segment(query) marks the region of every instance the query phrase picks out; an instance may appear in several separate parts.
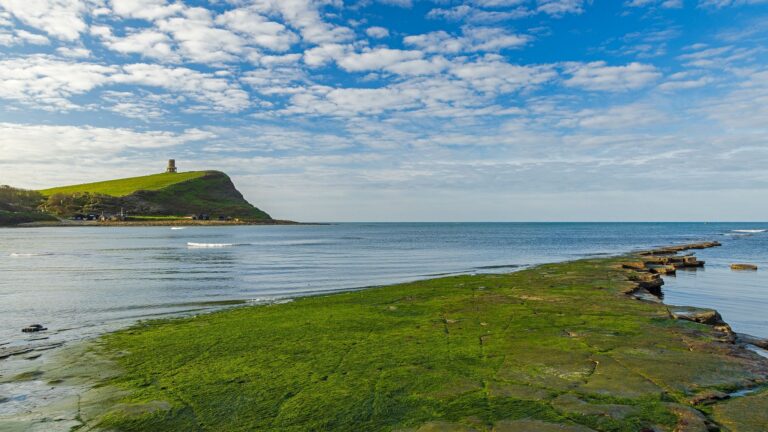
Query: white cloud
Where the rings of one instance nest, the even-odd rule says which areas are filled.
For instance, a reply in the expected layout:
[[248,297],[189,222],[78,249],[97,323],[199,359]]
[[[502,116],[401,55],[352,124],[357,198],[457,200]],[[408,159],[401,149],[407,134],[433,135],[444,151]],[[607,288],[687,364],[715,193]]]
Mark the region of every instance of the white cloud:
[[60,47],[55,50],[60,56],[71,58],[87,58],[91,56],[91,52],[89,49],[82,47]]
[[434,19],[444,19],[454,21],[464,21],[472,23],[491,23],[523,18],[538,14],[544,14],[556,17],[560,17],[567,14],[580,14],[584,12],[584,5],[590,0],[475,0],[467,4],[462,4],[449,8],[436,8],[429,11],[426,17]]
[[526,7],[519,7],[508,10],[489,10],[464,4],[448,9],[440,8],[432,9],[427,15],[428,18],[437,19],[443,19],[451,21],[466,21],[472,23],[492,23],[527,17],[535,13]]
[[172,39],[166,33],[157,31],[152,29],[144,29],[130,33],[123,37],[117,37],[112,34],[111,28],[104,26],[92,27],[92,32],[101,37],[103,44],[108,48],[119,53],[130,54],[138,54],[146,58],[152,58],[167,62],[175,62],[181,58],[175,53]]
[[110,0],[113,12],[120,17],[141,19],[153,21],[154,20],[168,17],[176,14],[184,9],[183,3],[169,3],[165,0]]
[[415,51],[385,48],[376,48],[358,53],[354,52],[347,53],[339,58],[337,58],[337,63],[345,70],[349,72],[355,72],[377,70],[385,69],[399,63],[411,60],[419,59],[424,55],[419,51]]
[[760,146],[764,147],[766,134],[768,134],[768,90],[768,70],[754,71],[733,90],[725,94],[712,98],[702,105],[698,112],[703,113],[707,117],[717,121],[723,126],[729,129],[727,136],[735,142],[746,140],[733,137],[734,133],[751,135],[753,139],[756,139]]
[[180,133],[164,131],[150,131],[140,132],[123,128],[107,128],[84,126],[61,126],[7,123],[0,123],[0,162],[31,162],[37,160],[49,161],[67,159],[74,159],[81,154],[88,154],[92,158],[104,158],[128,149],[150,149],[176,146],[191,142],[213,138],[213,133],[197,129],[189,129]]
[[400,61],[389,65],[384,68],[387,71],[398,75],[407,76],[434,75],[444,71],[450,67],[450,62],[443,57],[439,56],[435,56],[427,59],[418,58],[409,60]]
[[672,9],[683,8],[683,0],[630,0],[625,3],[628,7],[639,7],[660,6],[661,8]]
[[698,4],[702,7],[707,7],[720,8],[732,6],[736,6],[755,5],[764,4],[768,3],[768,0],[700,0]]
[[121,16],[151,20],[153,26],[136,29],[126,28],[124,36],[113,35],[112,29],[107,26],[93,26],[91,32],[102,39],[105,46],[117,52],[128,54],[138,54],[143,57],[156,59],[165,62],[175,62],[188,61],[205,64],[215,64],[227,62],[237,62],[244,59],[257,63],[262,50],[281,52],[289,50],[298,40],[298,36],[282,24],[271,20],[259,13],[259,8],[254,6],[231,9],[218,15],[206,8],[184,6],[179,3],[167,4],[163,1],[145,0],[116,0],[113,5],[116,13]]
[[0,98],[14,100],[48,110],[71,109],[78,107],[70,100],[71,96],[82,94],[109,82],[110,76],[120,69],[115,66],[106,66],[98,64],[80,63],[59,60],[45,56],[26,56],[28,57],[0,60]]
[[376,0],[380,3],[386,4],[388,5],[400,7],[409,8],[413,6],[412,0]]
[[238,86],[223,78],[218,78],[215,74],[205,73],[182,67],[170,68],[153,64],[130,64],[122,67],[122,72],[111,77],[111,82],[118,84],[130,84],[161,88],[187,96],[203,104],[192,108],[196,110],[208,110],[228,112],[235,112],[242,111],[250,105],[248,93]]
[[46,45],[50,44],[50,40],[46,37],[42,35],[33,33],[19,29],[8,29],[0,28],[0,45],[10,46],[15,45],[31,44],[32,45]]
[[274,51],[282,52],[288,50],[294,44],[298,42],[298,37],[282,24],[272,21],[250,9],[245,8],[241,8],[226,12],[216,18],[216,22],[240,34],[245,36],[248,42],[261,47]]
[[348,72],[368,72],[385,71],[401,75],[417,75],[438,73],[448,67],[448,62],[443,57],[435,57],[428,59],[424,59],[424,53],[416,50],[406,50],[386,48],[366,48],[358,52],[350,45],[326,44],[304,51],[304,62],[311,67],[317,67],[325,65],[332,61],[336,62],[340,68]]
[[403,40],[406,45],[414,46],[426,52],[452,53],[473,52],[479,51],[492,52],[512,48],[518,48],[526,44],[532,39],[528,36],[510,33],[506,29],[490,27],[471,27],[465,26],[462,30],[463,36],[459,37],[453,36],[444,31],[437,31],[420,35],[407,36]]
[[0,9],[0,27],[10,27],[13,25],[11,20],[13,16],[9,13]]
[[584,12],[584,8],[585,0],[537,0],[537,12],[544,13],[555,16],[561,16],[568,13],[579,14]]
[[721,69],[738,64],[742,65],[746,63],[754,62],[757,58],[758,54],[765,50],[761,47],[749,47],[741,46],[727,45],[717,47],[699,46],[691,47],[691,52],[685,54],[678,57],[687,66],[691,67]]
[[626,131],[633,128],[664,124],[670,120],[669,115],[648,104],[629,104],[631,105],[618,106],[602,109],[588,109],[582,110],[576,114],[576,120],[579,127],[591,129],[612,129]]
[[287,95],[299,93],[304,91],[303,86],[309,81],[304,71],[300,69],[294,64],[272,64],[267,67],[246,72],[240,79],[240,81],[250,86],[260,93],[266,95]]
[[467,82],[473,87],[482,92],[496,94],[513,92],[525,88],[534,87],[552,80],[558,75],[553,67],[544,65],[521,66],[508,63],[500,56],[494,55],[487,55],[482,58],[466,63],[457,62],[450,68],[450,73]]
[[373,38],[380,39],[384,38],[389,37],[389,30],[383,27],[375,26],[371,27],[370,27],[365,31],[368,36]]
[[635,62],[622,66],[609,66],[603,61],[587,63],[568,63],[564,65],[565,73],[571,76],[563,82],[567,86],[580,88],[593,91],[611,91],[616,92],[634,90],[647,86],[660,78],[661,74],[654,66]]
[[87,0],[0,0],[0,7],[10,13],[17,19],[27,25],[41,30],[53,37],[68,41],[76,40],[86,30],[87,26],[84,20],[84,16],[87,10],[93,3]]
[[169,116],[170,112],[165,106],[179,102],[173,98],[167,95],[157,94],[145,91],[130,92],[110,91],[105,91],[101,93],[101,99],[108,104],[107,109],[124,117],[136,119],[146,122],[155,121],[159,121]]
[[333,60],[342,57],[350,48],[346,46],[338,44],[324,44],[309,49],[304,52],[304,62],[311,67],[317,67],[322,66]]
[[666,81],[659,85],[658,88],[663,91],[672,91],[693,89],[707,86],[715,82],[716,80],[710,76],[698,76],[697,74],[690,72],[680,72],[669,76]]
[[473,0],[472,3],[479,7],[498,8],[519,6],[528,2],[528,0]]
[[106,87],[118,84],[127,84],[160,88],[182,95],[199,103],[190,109],[198,110],[236,112],[247,108],[250,104],[248,93],[237,85],[212,73],[204,73],[183,67],[169,68],[160,65],[144,64],[130,64],[121,66],[69,61],[46,56],[36,56],[0,60],[0,98],[18,101],[41,109],[54,110],[78,109],[82,108],[72,101],[73,97],[87,93],[98,87]]
[[330,88],[316,87],[310,92],[297,94],[291,98],[291,107],[284,112],[284,114],[314,114],[330,116],[378,115],[388,111],[410,109],[419,107],[418,95],[396,88],[378,88],[374,89],[358,88],[342,88],[334,89]]
[[178,46],[178,51],[180,55],[194,62],[205,63],[213,63],[233,61],[238,60],[238,55],[242,54],[246,45],[246,41],[228,29],[219,28],[215,26],[212,14],[209,10],[197,7],[185,9],[181,16],[175,16],[156,21],[157,29],[171,35]]
[[320,12],[319,5],[323,3],[310,0],[253,0],[254,9],[263,13],[279,13],[284,19],[287,24],[299,31],[304,41],[315,44],[334,43],[343,42],[353,39],[354,34],[349,28],[326,22]]

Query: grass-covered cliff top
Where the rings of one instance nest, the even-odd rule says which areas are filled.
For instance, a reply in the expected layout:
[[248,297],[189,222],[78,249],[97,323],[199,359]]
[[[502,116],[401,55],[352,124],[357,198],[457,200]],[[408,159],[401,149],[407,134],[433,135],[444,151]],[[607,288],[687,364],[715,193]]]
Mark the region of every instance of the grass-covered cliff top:
[[117,197],[127,196],[140,190],[144,190],[153,191],[162,189],[178,183],[202,177],[212,171],[190,171],[192,172],[170,173],[166,173],[105,181],[67,186],[57,187],[48,189],[40,190],[43,195],[48,196],[58,193],[68,194],[82,192],[101,194]]
[[760,357],[729,341],[717,327],[675,319],[664,304],[640,301],[625,294],[634,271],[621,268],[621,257],[548,265],[512,274],[451,277],[297,300],[286,304],[242,308],[188,318],[150,322],[106,336],[95,351],[115,362],[121,374],[103,381],[97,395],[110,387],[120,389],[115,398],[106,402],[83,395],[77,404],[88,427],[119,431],[496,431],[582,432],[597,431],[759,431],[768,421],[768,400],[765,391],[708,406],[722,392],[765,384],[768,365]]
[[124,211],[133,216],[182,216],[194,214],[206,214],[214,218],[219,216],[237,218],[250,221],[271,221],[271,216],[250,204],[236,188],[232,181],[225,173],[218,171],[192,171],[194,172],[167,173],[46,189],[38,192],[48,198],[46,208],[64,216],[77,213],[114,214]]

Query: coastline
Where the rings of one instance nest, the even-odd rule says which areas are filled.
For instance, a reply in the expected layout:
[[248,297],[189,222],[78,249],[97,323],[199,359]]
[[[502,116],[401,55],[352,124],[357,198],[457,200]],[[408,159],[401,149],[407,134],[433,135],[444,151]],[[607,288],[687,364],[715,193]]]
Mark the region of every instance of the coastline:
[[183,226],[243,226],[262,225],[266,226],[275,225],[321,225],[321,223],[310,223],[285,220],[253,221],[227,221],[211,220],[207,221],[186,219],[180,219],[176,220],[158,220],[136,221],[77,221],[61,220],[57,222],[31,222],[1,227],[3,228],[26,228],[49,227],[145,227],[160,226],[164,227]]
[[[263,314],[265,310],[273,311],[281,309],[294,308],[296,303],[305,305],[319,302],[320,304],[327,303],[330,299],[347,298],[342,303],[350,301],[355,301],[355,297],[359,297],[358,301],[365,303],[366,298],[386,297],[386,291],[403,291],[403,295],[410,290],[417,290],[434,285],[448,284],[459,281],[454,288],[459,293],[462,300],[457,304],[451,306],[459,309],[463,306],[467,306],[462,302],[468,302],[465,289],[472,286],[471,300],[476,313],[479,301],[481,308],[490,306],[479,300],[482,297],[490,297],[488,301],[498,300],[496,297],[503,295],[499,291],[503,291],[503,287],[490,287],[491,284],[499,283],[498,279],[512,278],[518,282],[522,282],[527,283],[527,287],[535,292],[532,279],[549,284],[551,287],[560,284],[567,284],[574,273],[579,274],[579,272],[588,272],[591,280],[589,283],[582,281],[581,289],[595,289],[599,291],[611,291],[607,294],[618,294],[622,295],[618,297],[610,295],[607,298],[621,305],[622,311],[626,306],[628,311],[639,313],[648,313],[650,309],[653,320],[665,319],[671,321],[660,327],[664,331],[670,323],[682,324],[679,328],[673,327],[683,333],[674,335],[677,337],[683,337],[686,344],[691,353],[702,351],[717,357],[722,357],[720,366],[726,366],[736,368],[731,371],[737,378],[729,381],[728,377],[719,377],[719,381],[717,385],[710,385],[702,387],[707,391],[697,391],[690,397],[704,397],[706,392],[720,392],[718,393],[713,393],[707,398],[701,400],[700,403],[692,403],[686,404],[688,395],[681,399],[682,392],[673,385],[658,385],[659,377],[648,378],[648,374],[638,373],[636,374],[641,377],[638,382],[631,383],[631,385],[635,385],[640,388],[639,392],[643,398],[650,397],[651,394],[656,394],[657,389],[662,391],[659,393],[665,397],[657,401],[647,402],[642,402],[642,407],[641,411],[648,409],[659,410],[663,408],[667,409],[668,413],[675,413],[678,417],[678,426],[684,417],[688,423],[702,425],[706,427],[709,424],[715,424],[713,419],[714,413],[713,409],[707,408],[713,406],[709,403],[718,403],[718,406],[725,406],[723,402],[718,402],[718,397],[723,397],[724,392],[719,390],[729,390],[733,392],[747,388],[763,388],[759,386],[765,385],[765,379],[768,369],[763,369],[761,362],[765,363],[765,361],[755,357],[746,352],[743,344],[744,340],[738,340],[736,336],[732,334],[729,335],[725,328],[720,327],[725,323],[717,323],[714,326],[709,323],[701,323],[694,320],[687,320],[680,315],[675,316],[669,306],[653,300],[648,297],[644,291],[651,293],[649,289],[654,289],[662,277],[650,277],[646,280],[633,278],[634,273],[646,274],[649,268],[633,268],[631,262],[639,262],[632,260],[644,256],[642,251],[624,256],[605,258],[581,260],[577,261],[544,265],[514,273],[505,275],[496,274],[471,276],[459,276],[446,278],[434,279],[405,284],[400,284],[391,286],[370,288],[357,291],[353,291],[337,294],[326,294],[298,299],[290,305],[270,307],[264,306],[245,307],[223,312],[215,312],[194,318],[176,318],[153,321],[149,323],[140,323],[128,329],[109,334],[98,340],[82,347],[84,351],[77,355],[84,353],[99,366],[95,368],[84,367],[82,362],[72,362],[73,357],[72,352],[77,352],[82,348],[78,347],[72,347],[69,353],[70,357],[63,360],[64,364],[59,363],[53,370],[58,371],[58,375],[49,371],[41,372],[41,375],[34,374],[27,376],[36,379],[41,378],[41,376],[46,376],[49,383],[61,379],[63,384],[69,381],[69,384],[75,383],[83,389],[97,382],[101,384],[109,383],[109,388],[119,382],[118,376],[121,376],[115,371],[120,371],[124,373],[126,368],[125,364],[119,364],[125,359],[121,359],[121,355],[116,355],[115,346],[104,346],[105,341],[113,343],[117,339],[130,339],[135,335],[139,336],[150,334],[153,336],[163,337],[166,332],[173,332],[182,331],[186,328],[196,327],[200,325],[201,321],[208,324],[214,323],[219,320],[228,315],[256,315]],[[619,405],[609,407],[604,403],[594,403],[596,397],[602,397],[619,398],[611,402],[625,402],[632,398],[624,394],[616,395],[615,392],[622,392],[617,390],[615,384],[607,383],[602,381],[610,381],[616,378],[613,373],[606,372],[609,376],[601,377],[601,384],[612,390],[607,393],[598,391],[597,395],[592,394],[585,400],[577,398],[573,401],[570,383],[562,388],[558,386],[563,383],[552,384],[548,382],[540,382],[531,375],[526,378],[536,382],[526,382],[520,387],[514,387],[522,384],[517,383],[510,387],[510,382],[526,381],[518,376],[514,379],[506,379],[503,384],[503,389],[494,389],[488,386],[488,382],[483,384],[484,389],[476,389],[465,382],[453,383],[459,386],[461,391],[457,393],[456,389],[452,389],[447,392],[447,396],[439,391],[440,396],[437,398],[443,398],[443,396],[458,397],[467,392],[478,391],[483,390],[486,394],[486,398],[510,398],[515,401],[536,402],[540,402],[545,399],[547,404],[533,404],[528,408],[537,410],[542,409],[546,405],[553,409],[548,415],[559,415],[569,429],[561,429],[566,430],[580,431],[583,430],[615,430],[613,429],[604,429],[610,426],[593,419],[585,425],[574,421],[573,416],[592,417],[590,416],[604,417],[608,418],[607,422],[613,425],[621,425],[629,417],[633,421],[638,420],[627,413],[628,411],[620,406],[626,406],[619,403],[613,403],[607,405]],[[174,401],[158,401],[146,400],[141,403],[142,396],[137,399],[130,396],[126,398],[125,388],[115,393],[105,392],[103,390],[104,387],[100,387],[99,395],[91,399],[92,407],[93,411],[83,417],[83,413],[79,412],[76,419],[69,418],[65,415],[60,416],[59,424],[64,425],[68,420],[69,422],[76,421],[81,425],[85,424],[87,428],[95,425],[104,420],[102,416],[106,410],[105,404],[118,409],[116,415],[114,408],[108,417],[109,421],[116,421],[115,425],[122,425],[123,427],[139,419],[143,419],[142,421],[156,417],[158,415],[169,415],[179,410],[179,408]],[[630,372],[635,373],[634,369],[641,368],[638,364],[631,367],[619,364],[632,362],[631,356],[627,356],[620,361],[616,359],[592,358],[570,358],[570,355],[567,361],[554,365],[567,371],[566,378],[557,374],[553,377],[544,370],[540,371],[545,381],[552,380],[556,381],[563,380],[567,382],[574,381],[569,379],[567,375],[572,374],[576,374],[578,378],[584,378],[580,376],[582,363],[588,364],[584,373],[589,373],[590,380],[585,383],[581,383],[580,388],[590,384],[592,377],[599,375],[598,370],[599,365],[604,362],[609,364],[608,369],[609,372],[613,369],[622,370],[626,373]],[[491,424],[499,430],[517,430],[515,429],[503,429],[502,426],[513,427],[523,425],[522,420],[498,419],[482,419],[485,426],[481,425],[471,425],[472,421],[465,419],[459,419],[455,421],[452,419],[439,418],[429,420],[419,424],[414,424],[414,430],[437,430],[444,426],[445,428],[452,427],[457,428],[462,427],[466,429],[450,429],[453,430],[481,430]],[[527,294],[526,286],[522,286],[521,292],[516,292],[512,297],[515,302],[522,302],[523,305],[528,304],[541,304],[534,307],[534,315],[548,313],[555,321],[564,319],[559,317],[557,309],[550,309],[548,303],[554,302],[559,304],[562,299],[550,299],[538,294],[534,292]],[[431,324],[443,333],[449,335],[454,331],[461,332],[463,323],[471,318],[462,318],[460,312],[455,319],[452,314],[448,313],[444,310],[433,310],[440,317]],[[375,307],[367,312],[379,314],[381,319],[392,318],[387,315],[398,315],[400,310],[410,307],[415,300],[403,300],[403,297],[398,297],[394,303],[382,302],[377,302]],[[579,344],[584,342],[585,335],[580,334],[577,330],[562,329],[558,328],[559,332],[565,331],[567,334],[557,334],[557,338],[565,338],[566,344],[570,346],[571,342],[578,342],[570,348],[577,354],[580,354]],[[493,323],[480,321],[476,323],[479,327],[473,330],[481,330],[478,335],[481,354],[481,359],[488,360],[491,356],[481,351],[492,349],[490,344],[484,348],[484,338],[493,339],[494,335],[486,335],[486,327],[492,326],[496,323]],[[766,405],[761,405],[760,398],[764,397],[765,390],[757,393],[743,396],[738,400],[758,400],[759,408]],[[628,306],[622,299],[628,295],[642,300],[635,303],[644,306],[638,307],[635,305]],[[218,336],[227,337],[226,341],[230,343],[234,342],[230,329],[225,329],[224,333],[220,333]],[[557,397],[548,399],[543,395],[542,390],[553,391],[559,392]],[[550,430],[545,429],[546,425],[541,425],[549,422],[545,418],[535,420],[540,428],[530,430]],[[605,335],[600,335],[599,337],[592,335],[597,338],[597,345],[604,344],[612,345],[613,341],[604,341]],[[547,365],[547,357],[532,359],[534,363],[538,362],[543,365]],[[759,369],[759,373],[750,375],[749,367],[753,367]],[[440,366],[450,370],[454,369],[453,365],[440,363]],[[743,370],[737,372],[738,366],[745,366],[744,361],[751,365]],[[545,354],[555,357],[555,360],[561,360],[549,349]],[[658,388],[648,392],[647,383]],[[531,392],[536,393],[537,397],[532,399],[526,394]],[[699,386],[694,377],[685,378]],[[661,307],[667,312],[664,314],[659,314],[660,310],[653,310],[658,308]],[[527,348],[538,353],[536,346],[527,346]],[[683,249],[671,251],[667,248],[664,252],[672,252],[676,253],[684,250]],[[152,374],[162,375],[162,369],[158,369]],[[579,427],[590,427],[590,425],[598,429],[579,429]],[[652,255],[658,255],[662,250],[657,248]],[[711,372],[705,368],[699,373],[706,374]],[[477,340],[472,337],[473,346],[477,344]],[[581,267],[592,267],[599,268],[599,272],[592,268],[592,269]],[[653,344],[650,344],[646,349],[654,349]],[[612,312],[617,312],[612,308],[608,308],[606,304],[606,308]],[[694,353],[684,357],[690,357],[695,359]],[[80,399],[78,396],[78,411],[80,410]],[[666,405],[671,403],[677,405],[674,407],[670,407]],[[344,357],[349,356],[349,351],[345,351]],[[460,311],[472,315],[472,311]],[[430,394],[429,398],[436,398],[435,394]],[[201,354],[199,351],[194,353],[194,357]],[[762,377],[762,381],[759,379],[753,379],[755,376]],[[535,320],[534,316],[528,316],[528,319]],[[674,402],[663,399],[670,397]],[[368,329],[369,334],[374,331],[374,329]],[[584,396],[580,393],[576,392],[576,396]],[[355,316],[354,319],[361,319],[361,316]],[[22,379],[18,382],[25,382],[29,380]],[[614,410],[622,411],[617,415]],[[699,430],[697,429],[678,429],[681,430]],[[620,346],[626,345],[628,342],[623,342]],[[672,379],[674,382],[674,378],[666,377],[663,379]],[[587,304],[588,307],[596,307],[593,305]],[[438,429],[427,429],[434,426]],[[63,375],[61,371],[69,371]],[[436,288],[432,287],[433,295]],[[635,377],[629,380],[639,380]],[[594,386],[586,388],[593,390]],[[575,323],[572,327],[579,327]],[[529,276],[526,281],[524,276]],[[547,334],[547,338],[553,335]],[[733,363],[732,359],[738,359]],[[72,373],[73,370],[80,373]],[[630,408],[633,405],[625,405]],[[589,342],[593,343],[596,341],[592,340]],[[450,350],[447,355],[450,357]],[[715,363],[708,363],[711,366]],[[749,429],[738,429],[741,430],[751,430]],[[304,305],[304,310],[308,307]],[[277,350],[278,355],[281,350]],[[60,378],[61,374],[65,378]],[[585,391],[583,387],[580,391]],[[115,416],[120,417],[115,420]],[[0,420],[0,425],[2,425],[2,420]],[[127,421],[129,423],[119,423]],[[575,293],[569,293],[570,296]],[[634,355],[638,355],[638,353],[633,353]],[[554,388],[548,387],[554,385]],[[722,412],[719,417],[722,418]],[[461,341],[462,337],[457,340]],[[729,418],[734,417],[732,414]],[[617,430],[625,430],[623,429],[614,429]],[[538,308],[539,312],[535,312]],[[154,386],[150,383],[150,387]],[[132,391],[136,391],[135,387]],[[104,395],[108,393],[108,397]],[[646,353],[639,353],[645,355]]]

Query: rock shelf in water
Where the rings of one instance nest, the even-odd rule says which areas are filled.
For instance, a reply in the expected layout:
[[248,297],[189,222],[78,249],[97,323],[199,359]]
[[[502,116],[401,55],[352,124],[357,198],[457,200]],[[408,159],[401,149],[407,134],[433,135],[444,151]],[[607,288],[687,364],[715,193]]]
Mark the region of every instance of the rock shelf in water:
[[754,271],[758,270],[758,266],[753,264],[733,264],[729,267],[733,270],[741,270]]

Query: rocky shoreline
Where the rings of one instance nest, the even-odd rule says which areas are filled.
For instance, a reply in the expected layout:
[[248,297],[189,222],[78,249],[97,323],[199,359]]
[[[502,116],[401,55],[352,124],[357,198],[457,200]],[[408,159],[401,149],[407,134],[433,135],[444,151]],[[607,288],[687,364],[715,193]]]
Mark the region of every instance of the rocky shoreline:
[[[637,253],[638,260],[622,263],[622,267],[635,272],[629,276],[631,281],[635,282],[634,286],[629,288],[626,293],[644,301],[663,302],[662,286],[664,285],[663,275],[674,275],[678,269],[693,269],[705,267],[705,262],[697,259],[694,254],[678,255],[683,252],[719,247],[721,243],[714,241],[664,247],[643,251]],[[750,345],[763,349],[768,349],[768,339],[760,338],[750,335],[734,332],[729,324],[725,322],[719,312],[713,309],[699,308],[687,306],[668,306],[669,314],[674,318],[709,325],[721,335],[721,340],[730,343],[740,343],[746,345]]]

